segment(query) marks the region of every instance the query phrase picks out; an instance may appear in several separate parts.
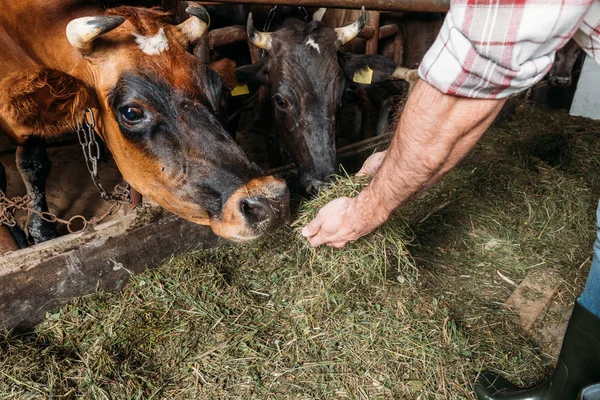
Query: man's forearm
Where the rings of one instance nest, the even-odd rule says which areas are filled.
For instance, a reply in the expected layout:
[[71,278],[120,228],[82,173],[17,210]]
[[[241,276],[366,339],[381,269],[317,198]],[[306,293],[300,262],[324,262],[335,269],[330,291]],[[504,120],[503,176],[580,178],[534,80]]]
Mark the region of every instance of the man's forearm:
[[463,98],[444,94],[423,81],[419,81],[407,102],[386,157],[370,185],[361,192],[357,199],[358,211],[383,223],[395,209],[440,179],[464,158],[490,125],[506,100],[483,100]]

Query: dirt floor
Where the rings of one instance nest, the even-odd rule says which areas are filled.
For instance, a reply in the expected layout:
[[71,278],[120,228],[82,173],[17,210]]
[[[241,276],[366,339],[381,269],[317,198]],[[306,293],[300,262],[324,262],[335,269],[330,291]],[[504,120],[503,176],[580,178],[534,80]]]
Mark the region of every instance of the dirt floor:
[[[299,234],[301,227],[328,201],[340,195],[354,195],[366,183],[345,177],[316,199],[300,204],[291,226],[266,239],[248,245],[193,252],[168,259],[162,267],[135,277],[121,294],[95,293],[51,313],[33,334],[17,335],[5,331],[0,338],[0,398],[179,399],[473,399],[472,383],[483,368],[498,371],[518,385],[532,386],[551,372],[565,321],[584,284],[592,252],[595,212],[600,192],[600,122],[570,117],[564,112],[521,105],[514,119],[490,130],[463,164],[421,198],[400,210],[392,221],[374,233],[341,250],[309,248]],[[538,272],[553,275],[559,287],[529,332],[520,327],[518,310],[509,311],[503,306],[519,284]]]

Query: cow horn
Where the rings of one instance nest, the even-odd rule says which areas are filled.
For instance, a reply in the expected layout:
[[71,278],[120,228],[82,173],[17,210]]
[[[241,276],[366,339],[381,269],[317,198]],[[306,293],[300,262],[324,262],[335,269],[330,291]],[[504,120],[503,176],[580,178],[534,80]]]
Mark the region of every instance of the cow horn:
[[252,13],[249,13],[247,23],[247,36],[250,42],[256,46],[260,48],[268,51],[271,49],[272,43],[271,34],[267,32],[260,32],[254,27]]
[[186,39],[191,43],[197,42],[208,30],[210,23],[210,16],[204,7],[196,6],[189,6],[185,10],[191,17],[178,25],[177,27]]
[[409,93],[411,92],[414,86],[419,79],[418,70],[416,69],[410,69],[402,67],[397,67],[390,77],[391,80],[405,80],[409,85]]
[[322,19],[324,15],[327,10],[327,8],[319,8],[318,10],[313,13],[312,21],[322,21]]
[[362,30],[366,23],[366,13],[364,5],[361,9],[361,15],[358,20],[351,24],[344,27],[336,28],[335,29],[340,47],[342,45],[343,45],[356,37]]
[[83,17],[75,19],[69,22],[66,28],[66,35],[70,44],[81,52],[84,53],[90,52],[92,48],[92,43],[95,38],[116,28],[122,24],[125,20],[125,18],[121,16],[94,16],[90,17]]

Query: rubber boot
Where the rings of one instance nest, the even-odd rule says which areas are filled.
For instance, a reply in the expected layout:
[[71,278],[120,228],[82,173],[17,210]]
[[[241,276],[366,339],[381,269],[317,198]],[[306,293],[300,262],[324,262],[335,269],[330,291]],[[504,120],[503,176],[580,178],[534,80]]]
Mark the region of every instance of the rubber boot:
[[548,380],[535,388],[524,390],[520,390],[499,375],[489,372],[482,373],[475,385],[475,394],[479,400],[575,400],[582,389],[586,386],[600,381],[600,318],[585,309],[576,302],[576,304],[569,322],[564,338],[556,369]]
[[577,400],[600,400],[600,383],[598,383],[591,385],[587,386],[583,389],[582,389],[577,398]]

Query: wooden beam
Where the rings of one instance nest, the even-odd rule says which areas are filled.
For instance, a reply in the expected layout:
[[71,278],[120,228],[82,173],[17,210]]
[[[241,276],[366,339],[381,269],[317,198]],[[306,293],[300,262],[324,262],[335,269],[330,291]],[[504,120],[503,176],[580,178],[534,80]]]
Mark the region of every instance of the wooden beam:
[[212,5],[222,3],[268,5],[283,5],[313,7],[342,8],[360,9],[363,5],[369,10],[408,12],[448,12],[450,3],[450,0],[346,0],[251,0],[219,0],[218,2],[210,1],[200,2],[201,4]]

